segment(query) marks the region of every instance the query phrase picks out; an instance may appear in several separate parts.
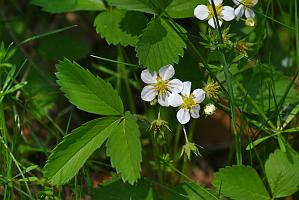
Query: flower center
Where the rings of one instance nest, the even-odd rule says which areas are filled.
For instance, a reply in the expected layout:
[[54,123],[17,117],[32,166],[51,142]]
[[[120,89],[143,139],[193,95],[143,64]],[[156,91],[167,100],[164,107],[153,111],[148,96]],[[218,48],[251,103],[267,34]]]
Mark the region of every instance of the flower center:
[[[218,18],[220,17],[222,9],[223,9],[223,6],[220,4],[216,5],[215,6],[216,14]],[[210,18],[215,17],[215,12],[214,14],[213,6],[212,5],[208,5],[209,15]]]
[[253,7],[257,4],[257,0],[242,0],[241,2],[244,6],[248,8]]
[[188,111],[192,109],[193,107],[198,105],[198,104],[195,100],[194,102],[194,98],[193,94],[188,95],[190,96],[182,96],[183,104],[179,107],[187,109]]
[[161,96],[167,94],[168,90],[168,82],[169,82],[168,80],[164,80],[160,77],[158,76],[156,80],[157,80],[157,83],[154,84],[154,86],[156,90],[157,95]]

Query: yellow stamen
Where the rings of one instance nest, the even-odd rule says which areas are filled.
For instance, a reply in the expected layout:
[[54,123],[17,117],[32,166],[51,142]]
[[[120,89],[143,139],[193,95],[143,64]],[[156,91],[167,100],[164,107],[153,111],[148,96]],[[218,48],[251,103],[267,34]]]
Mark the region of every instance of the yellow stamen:
[[182,96],[183,104],[179,107],[182,108],[187,109],[189,111],[194,107],[199,105],[199,103],[195,101],[194,100],[194,96],[195,95],[191,94],[188,96]]
[[253,7],[257,4],[257,0],[242,0],[241,2],[245,7],[249,8]]
[[[220,17],[221,13],[222,9],[223,11],[223,6],[220,4],[216,5],[215,6],[216,14],[218,18]],[[209,18],[215,17],[215,12],[214,14],[213,6],[211,5],[206,6],[208,7],[209,13]]]
[[154,86],[156,90],[157,95],[161,96],[167,94],[167,93],[169,90],[169,83],[168,85],[169,81],[168,80],[164,80],[160,77],[158,76],[156,80],[157,80],[157,83],[154,84]]

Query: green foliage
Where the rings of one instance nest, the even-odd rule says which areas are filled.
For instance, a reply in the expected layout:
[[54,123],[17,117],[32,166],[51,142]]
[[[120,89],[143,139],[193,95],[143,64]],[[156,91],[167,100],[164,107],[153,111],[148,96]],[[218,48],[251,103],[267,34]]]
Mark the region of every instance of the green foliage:
[[57,65],[57,76],[59,80],[57,82],[61,87],[61,89],[65,94],[72,104],[76,105],[78,108],[87,112],[103,115],[121,115],[123,112],[123,105],[121,100],[116,91],[112,87],[111,85],[99,77],[95,76],[88,71],[82,68],[81,66],[66,59],[65,59]]
[[[178,63],[180,56],[183,56],[186,45],[184,41],[176,31],[171,26],[179,26],[176,24],[170,24],[170,22],[164,19],[154,18],[148,25],[144,32],[141,36],[137,44],[136,50],[139,60],[139,64],[143,65],[147,67],[151,70],[157,70],[162,67],[168,64]],[[184,32],[184,30],[180,27]]]
[[257,173],[254,168],[247,166],[233,166],[231,167],[227,167],[222,169],[218,172],[216,174],[213,181],[213,185],[225,196],[237,200],[270,200],[269,195],[262,181]]
[[114,130],[108,140],[106,144],[107,148],[107,155],[111,157],[111,162],[112,166],[116,168],[117,172],[121,174],[123,180],[128,182],[132,184],[137,181],[140,176],[140,172],[141,168],[140,163],[142,159],[141,150],[141,144],[139,138],[140,134],[138,126],[136,122],[136,118],[129,112],[126,112],[124,118]]
[[[248,93],[256,102],[259,107],[265,112],[270,111],[274,111],[277,107],[278,102],[280,102],[289,86],[291,82],[288,78],[279,72],[274,70],[273,67],[266,65],[258,65],[252,69],[248,69],[241,75],[237,77],[242,82]],[[238,104],[243,106],[246,112],[255,113],[257,112],[254,109],[248,102],[244,102],[244,95],[238,93],[236,89],[236,95],[238,102]],[[289,104],[294,103],[298,100],[298,93],[293,86],[289,92],[284,102],[284,106]]]
[[194,183],[183,183],[179,185],[178,185],[175,189],[171,194],[168,199],[171,200],[216,200],[221,199],[217,197],[212,193],[208,190],[201,186]]
[[124,46],[130,45],[135,46],[138,40],[138,36],[142,33],[142,30],[146,27],[147,19],[142,13],[122,10],[113,9],[113,10],[106,11],[99,14],[96,18],[94,22],[94,26],[96,27],[96,31],[104,38],[105,38],[108,44],[113,44],[115,45],[120,44]]
[[100,119],[96,119],[91,121],[72,131],[72,133],[64,137],[63,141],[54,149],[49,158],[44,168],[44,175],[50,180],[52,184],[56,185],[60,185],[68,182],[71,178],[75,176],[76,174],[93,152],[101,146],[111,134],[117,126],[120,121],[116,118],[102,118]]
[[148,181],[141,179],[136,183],[133,185],[131,185],[127,183],[122,182],[122,180],[118,179],[110,181],[108,181],[104,182],[104,184],[95,190],[93,195],[93,199],[98,200],[103,200],[101,199],[110,200],[158,200],[157,196]]
[[276,150],[274,153],[270,154],[269,159],[266,161],[265,166],[266,175],[271,189],[273,198],[279,198],[288,196],[298,191],[299,187],[299,175],[298,171],[299,167],[299,155],[296,153],[288,151],[285,153],[280,150]]
[[71,60],[81,59],[87,56],[89,56],[88,55],[90,51],[90,47],[86,42],[81,39],[74,37],[68,35],[68,36],[61,34],[57,34],[46,37],[45,37],[39,40],[39,43],[37,48],[37,52],[38,52],[40,56],[47,59],[56,61],[57,60],[63,59],[65,57]]
[[104,10],[105,8],[104,4],[102,0],[50,0],[52,1],[46,0],[32,0],[32,4],[42,7],[43,11],[45,11],[53,13],[58,13],[70,11],[85,10]]
[[197,5],[202,4],[204,4],[208,1],[204,0],[187,0],[189,1],[183,0],[173,0],[169,6],[167,7],[165,11],[172,17],[175,18],[184,18],[193,17],[194,15],[194,9]]
[[139,11],[154,14],[154,11],[151,5],[150,4],[150,0],[107,0],[107,1],[111,6],[115,6],[118,8],[120,8],[128,10]]

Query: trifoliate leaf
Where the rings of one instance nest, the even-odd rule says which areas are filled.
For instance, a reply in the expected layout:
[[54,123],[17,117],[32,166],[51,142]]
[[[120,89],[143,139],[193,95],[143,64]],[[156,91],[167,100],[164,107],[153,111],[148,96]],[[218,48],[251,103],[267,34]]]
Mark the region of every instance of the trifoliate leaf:
[[79,170],[84,164],[91,154],[104,143],[109,136],[117,126],[119,122],[119,118],[102,118],[93,120],[72,131],[72,133],[64,137],[63,141],[54,149],[50,156],[44,169],[44,174],[50,181],[54,185],[59,185],[63,184],[67,182],[73,177],[74,177]]
[[[154,18],[148,25],[144,32],[141,36],[137,44],[136,50],[139,60],[139,64],[146,66],[149,70],[157,70],[164,66],[168,64],[178,63],[180,56],[183,56],[186,45],[184,41],[180,36],[171,26],[165,19]],[[173,24],[174,26],[178,26],[177,24]],[[183,31],[182,27],[179,28]]]
[[106,11],[99,14],[96,18],[94,24],[96,28],[97,33],[104,37],[109,44],[113,44],[115,45],[120,44],[124,46],[130,45],[135,46],[138,40],[138,36],[142,33],[142,31],[146,26],[147,22],[147,18],[143,14],[139,12],[121,10],[113,9],[115,10]]
[[120,179],[116,179],[116,180],[109,181],[109,183],[104,182],[103,185],[96,189],[95,190],[93,195],[93,199],[98,200],[103,200],[101,199],[108,200],[154,200],[158,199],[157,195],[149,182],[142,179],[140,180],[135,184],[133,186],[127,183],[125,183],[121,180]]
[[204,4],[208,1],[206,0],[173,0],[170,5],[166,8],[166,12],[173,18],[183,18],[194,17],[194,10],[197,5]]
[[266,175],[272,192],[273,198],[279,198],[288,196],[294,193],[299,190],[299,154],[287,151],[285,153],[280,150],[276,150],[274,153],[270,154],[269,159],[266,161],[265,166]]
[[131,185],[132,184],[137,181],[140,176],[140,172],[141,168],[140,163],[142,160],[140,139],[139,138],[140,134],[138,126],[136,122],[136,118],[129,112],[126,112],[124,118],[114,130],[110,136],[106,144],[107,146],[107,155],[111,157],[111,162],[112,166],[116,168],[116,170],[121,176],[124,181],[128,181]]
[[80,109],[84,111],[96,114],[105,115],[121,115],[123,112],[123,105],[121,100],[116,91],[112,87],[111,85],[99,77],[95,76],[87,70],[83,69],[81,66],[66,59],[65,59],[57,65],[58,71],[56,75],[59,80],[57,82],[61,87],[61,89],[72,104],[76,105]]
[[230,198],[234,200],[270,200],[269,195],[262,181],[257,173],[254,168],[247,166],[233,166],[224,168],[217,172],[214,179],[213,184],[216,188],[218,190],[225,196]]
[[104,10],[105,8],[104,4],[102,0],[49,0],[32,0],[32,4],[42,7],[42,10],[45,11],[53,13],[59,13],[71,11],[86,10]]
[[174,190],[171,194],[168,199],[171,200],[217,200],[221,199],[219,198],[210,191],[201,186],[194,183],[183,183],[179,185],[174,189]]

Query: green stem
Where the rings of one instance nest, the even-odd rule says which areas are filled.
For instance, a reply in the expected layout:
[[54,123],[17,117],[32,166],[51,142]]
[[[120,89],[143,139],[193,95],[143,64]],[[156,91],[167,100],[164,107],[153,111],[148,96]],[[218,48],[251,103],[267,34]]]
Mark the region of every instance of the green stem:
[[[233,88],[232,83],[232,76],[229,70],[229,66],[228,66],[224,52],[223,51],[219,51],[220,55],[220,59],[223,65],[224,73],[229,95],[229,101],[231,113],[232,125],[235,142],[236,154],[237,165],[242,165],[242,161],[241,142],[241,135],[238,134],[237,129],[236,111],[235,104]],[[213,11],[215,14],[214,23],[216,24],[216,28],[218,35],[219,38],[222,44],[224,44],[220,27],[215,5],[213,0],[210,2],[212,3]]]

